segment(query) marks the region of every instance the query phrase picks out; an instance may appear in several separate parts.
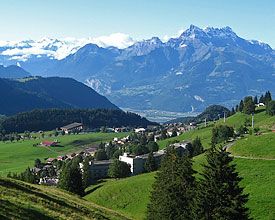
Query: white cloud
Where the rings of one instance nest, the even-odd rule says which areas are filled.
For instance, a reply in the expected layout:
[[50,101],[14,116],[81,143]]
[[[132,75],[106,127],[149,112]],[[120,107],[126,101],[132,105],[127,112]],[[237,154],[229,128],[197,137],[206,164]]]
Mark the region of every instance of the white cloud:
[[115,33],[108,36],[103,36],[92,38],[91,39],[91,43],[94,43],[100,46],[105,47],[112,46],[117,47],[121,49],[126,48],[134,44],[136,41],[133,40],[129,35],[121,33]]
[[60,40],[48,38],[44,38],[40,40],[36,41],[29,40],[27,41],[0,41],[0,47],[7,47],[9,48],[1,53],[3,55],[10,56],[10,59],[25,61],[31,56],[34,55],[39,56],[44,55],[58,59],[62,59],[71,54],[75,52],[80,48],[84,46],[89,43],[96,44],[101,47],[106,47],[113,46],[122,49],[130,46],[136,42],[136,41],[132,39],[129,35],[121,33],[114,33],[109,35],[96,37],[84,38],[79,39],[73,38],[65,38]]

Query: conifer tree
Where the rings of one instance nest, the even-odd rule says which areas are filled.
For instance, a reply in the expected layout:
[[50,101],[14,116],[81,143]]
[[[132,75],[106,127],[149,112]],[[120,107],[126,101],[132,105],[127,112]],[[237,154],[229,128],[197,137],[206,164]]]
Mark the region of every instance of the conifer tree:
[[255,105],[258,104],[258,97],[256,95],[254,98],[254,100],[253,100]]
[[82,176],[80,168],[75,163],[69,162],[63,167],[63,168],[61,172],[59,181],[58,186],[59,187],[70,192],[80,195],[82,195],[84,194],[84,190],[82,182]]
[[268,91],[265,93],[264,100],[264,104],[267,105],[272,99],[270,91]]
[[153,155],[153,154],[152,150],[149,154],[147,159],[144,165],[144,168],[146,172],[151,172],[157,170],[157,165],[155,159]]
[[202,174],[203,178],[199,184],[199,188],[197,198],[197,203],[199,208],[197,213],[198,213],[197,219],[207,219],[244,220],[249,219],[248,210],[245,205],[248,200],[248,195],[243,194],[243,188],[239,184],[242,179],[236,171],[236,165],[232,163],[233,159],[225,149],[220,148],[218,149],[214,146],[208,151],[207,156],[207,163],[204,167],[204,170]]
[[130,176],[131,172],[130,167],[126,162],[121,161],[117,159],[116,158],[110,166],[108,172],[109,177],[116,178],[122,178]]
[[90,182],[91,182],[91,175],[89,167],[90,167],[89,164],[90,161],[89,161],[88,157],[86,157],[83,162],[83,169],[82,167],[83,171],[82,173],[83,185],[84,189],[88,187]]
[[261,95],[259,101],[259,103],[265,103],[265,99],[263,95]]
[[192,141],[193,155],[191,156],[195,156],[200,154],[204,152],[204,150],[200,139],[198,136]]
[[247,96],[249,97],[245,97],[244,102],[243,112],[246,114],[253,114],[251,113],[255,112],[255,104],[254,104],[252,96]]
[[235,112],[238,112],[239,110],[239,105],[236,105],[235,110]]
[[152,220],[164,220],[187,219],[194,219],[194,209],[195,179],[193,175],[195,172],[192,168],[192,162],[190,158],[186,156],[179,157],[174,150],[169,150],[165,156],[162,161],[161,167],[159,171],[156,176],[155,182],[153,185],[153,189],[150,198],[150,202],[147,208],[147,219]]
[[241,99],[239,106],[239,111],[242,112],[244,107],[243,99],[242,101]]

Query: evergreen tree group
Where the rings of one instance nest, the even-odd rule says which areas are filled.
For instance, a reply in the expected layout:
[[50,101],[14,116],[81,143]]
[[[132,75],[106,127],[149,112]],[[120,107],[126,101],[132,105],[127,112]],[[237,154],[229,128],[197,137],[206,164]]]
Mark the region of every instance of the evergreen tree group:
[[195,177],[192,175],[196,173],[192,168],[192,162],[190,158],[186,156],[181,157],[172,149],[170,149],[165,156],[162,162],[159,172],[157,172],[156,177],[155,183],[153,185],[153,190],[151,194],[150,201],[147,211],[147,218],[150,220],[159,220],[194,219],[193,206],[194,208],[195,182]]
[[232,162],[233,158],[226,151],[221,148],[217,148],[214,146],[207,152],[207,162],[204,167],[201,177],[197,182],[194,176],[195,172],[192,167],[192,162],[191,158],[185,155],[181,157],[175,153],[173,149],[169,150],[162,161],[161,167],[157,173],[151,194],[149,203],[147,209],[147,219],[154,220],[182,220],[189,219],[218,220],[222,219],[231,220],[244,220],[249,219],[249,212],[245,205],[248,200],[248,195],[243,194],[243,188],[239,186],[241,179],[236,171],[236,165]]
[[69,161],[64,165],[60,174],[59,182],[58,183],[58,187],[68,191],[82,196],[83,194],[84,196],[84,189],[82,177],[82,174],[78,164],[72,161]]

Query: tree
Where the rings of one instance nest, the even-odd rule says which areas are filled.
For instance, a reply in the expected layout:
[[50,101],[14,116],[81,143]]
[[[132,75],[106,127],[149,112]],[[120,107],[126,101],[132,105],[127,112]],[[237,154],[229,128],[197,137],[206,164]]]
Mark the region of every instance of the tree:
[[59,133],[57,133],[59,132],[55,130],[54,132],[54,136],[57,137]]
[[265,103],[265,99],[263,95],[261,95],[259,99],[259,103]]
[[131,145],[130,148],[130,152],[134,154],[135,155],[140,155],[144,154],[149,153],[149,148],[148,150],[147,146],[139,144],[137,145]]
[[71,162],[67,162],[63,168],[61,172],[60,177],[58,184],[58,187],[73,193],[80,195],[84,195],[84,190],[82,180],[82,176],[80,168],[76,164]]
[[156,219],[157,220],[191,219],[194,219],[195,207],[194,201],[195,193],[195,177],[193,176],[195,172],[192,168],[192,163],[191,159],[186,156],[181,157],[177,155],[173,149],[170,149],[167,153],[162,161],[161,167],[159,171],[156,175],[156,177],[150,197],[150,201],[147,207],[147,219],[152,220]]
[[131,173],[130,166],[126,163],[117,159],[116,158],[110,166],[108,172],[109,177],[114,178],[122,178],[130,176]]
[[111,159],[112,158],[114,153],[116,150],[115,144],[114,146],[113,143],[110,141],[106,148],[106,153],[108,158]]
[[157,143],[153,141],[150,141],[147,145],[148,150],[151,152],[155,152],[159,150],[159,147]]
[[178,130],[174,129],[172,131],[171,137],[176,137],[177,135],[177,131]]
[[234,115],[236,112],[233,106],[231,110],[231,115]]
[[239,106],[239,111],[242,112],[244,107],[243,99],[242,101],[241,99]]
[[264,100],[264,104],[267,105],[272,99],[270,91],[268,91],[265,93]]
[[155,159],[153,155],[153,154],[152,150],[149,154],[147,159],[146,160],[145,165],[144,163],[144,168],[146,172],[151,172],[157,170],[157,165]]
[[255,105],[258,104],[258,98],[259,97],[255,96],[253,101]]
[[167,137],[167,132],[164,128],[161,132],[161,139],[166,139]]
[[242,179],[236,171],[236,165],[232,163],[233,159],[225,149],[220,148],[218,149],[214,146],[208,151],[207,156],[207,163],[204,167],[202,175],[203,179],[199,183],[199,188],[197,196],[198,211],[198,215],[196,219],[208,219],[243,220],[249,219],[248,210],[245,205],[248,200],[248,195],[243,194],[243,188],[239,184]]
[[119,149],[117,149],[114,153],[112,157],[112,158],[117,159],[118,159],[120,155],[122,155],[123,152]]
[[235,110],[235,112],[238,112],[239,110],[239,105],[236,105]]
[[245,97],[244,102],[243,113],[247,114],[251,114],[255,112],[255,104],[254,104],[252,96],[247,96],[249,97]]
[[95,155],[95,159],[99,161],[102,160],[107,160],[108,158],[105,150],[101,149],[100,149],[96,151]]
[[42,164],[41,165],[41,160],[38,158],[35,160],[34,167],[39,168],[40,168]]
[[84,189],[88,187],[91,181],[90,165],[90,162],[88,157],[86,157],[83,162],[83,166],[82,170],[83,170],[82,174],[83,184]]
[[204,152],[204,149],[202,145],[201,141],[199,137],[196,137],[192,142],[192,144],[193,152],[191,156],[192,156],[192,157],[200,154]]
[[98,149],[100,149],[104,150],[105,148],[105,144],[101,142],[98,147]]
[[211,139],[212,144],[215,144],[223,142],[228,140],[229,138],[234,136],[234,131],[233,127],[232,127],[225,125],[218,125],[212,129],[212,141]]
[[275,114],[275,101],[273,100],[271,101],[269,101],[266,108],[266,113],[269,115],[274,116]]

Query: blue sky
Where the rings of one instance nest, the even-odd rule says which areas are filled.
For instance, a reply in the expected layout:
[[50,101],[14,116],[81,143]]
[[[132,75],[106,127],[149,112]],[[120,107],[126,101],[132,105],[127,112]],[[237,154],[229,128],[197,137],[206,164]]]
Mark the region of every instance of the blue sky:
[[74,37],[78,38],[87,37],[96,37],[104,35],[109,35],[113,33],[124,33],[129,35],[135,39],[146,39],[154,36],[158,36],[162,38],[165,36],[175,36],[179,31],[188,28],[191,23],[202,28],[209,26],[218,27],[229,26],[240,36],[249,39],[255,39],[260,40],[269,44],[275,49],[275,0],[216,0],[206,1],[198,0],[194,1],[188,0],[101,0],[94,1],[90,0],[5,0],[0,0],[0,23],[1,29],[0,36],[0,40],[7,40],[38,39],[44,37],[62,38],[67,37]]

